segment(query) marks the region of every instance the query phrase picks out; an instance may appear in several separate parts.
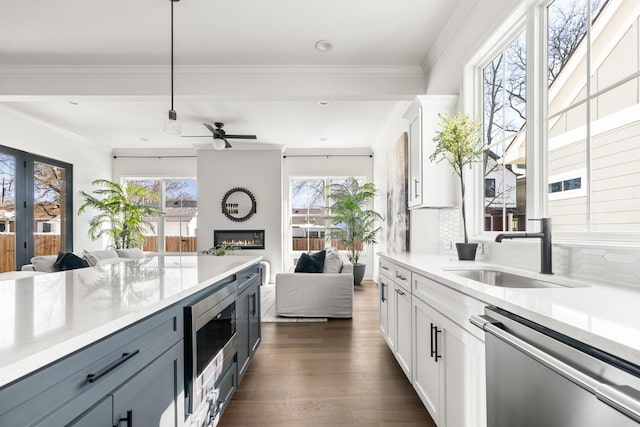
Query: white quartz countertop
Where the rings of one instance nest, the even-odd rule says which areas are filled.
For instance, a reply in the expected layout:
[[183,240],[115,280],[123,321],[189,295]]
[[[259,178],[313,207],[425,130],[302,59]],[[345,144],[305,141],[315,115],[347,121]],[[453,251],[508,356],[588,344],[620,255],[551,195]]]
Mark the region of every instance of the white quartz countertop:
[[0,281],[0,387],[13,381],[169,306],[261,260],[262,256],[225,256],[221,257],[200,255],[166,256],[161,255],[143,260],[128,260],[107,265],[41,275],[13,280]]
[[[622,358],[640,366],[640,289],[629,287],[579,281],[556,275],[551,276],[517,270],[475,261],[459,261],[455,255],[436,255],[403,253],[395,254],[380,253],[379,255],[438,282],[446,286],[490,305],[497,306],[573,338]],[[577,287],[537,288],[507,288],[488,285],[446,271],[450,269],[476,268],[481,266],[492,266],[508,272],[520,273],[543,280],[551,280]]]

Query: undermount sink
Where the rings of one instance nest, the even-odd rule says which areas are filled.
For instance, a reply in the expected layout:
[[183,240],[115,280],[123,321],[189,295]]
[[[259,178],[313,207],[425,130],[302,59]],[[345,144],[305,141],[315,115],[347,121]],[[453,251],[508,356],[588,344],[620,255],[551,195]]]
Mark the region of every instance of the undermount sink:
[[545,280],[502,271],[494,269],[483,268],[481,269],[447,269],[448,272],[476,281],[492,286],[514,288],[563,288],[582,287],[587,286],[582,284],[564,281],[557,281],[550,278],[550,280]]

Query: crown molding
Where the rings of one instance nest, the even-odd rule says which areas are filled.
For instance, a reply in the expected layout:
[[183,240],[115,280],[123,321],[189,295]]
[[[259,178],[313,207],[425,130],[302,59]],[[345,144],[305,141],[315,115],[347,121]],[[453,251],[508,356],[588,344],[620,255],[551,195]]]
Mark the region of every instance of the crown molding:
[[[331,96],[335,99],[409,99],[417,93],[422,93],[426,86],[425,77],[422,66],[410,66],[203,66],[180,66],[175,68],[175,89],[177,97],[229,99],[269,99],[275,97],[279,99],[314,99],[320,96]],[[0,101],[20,101],[73,96],[80,100],[87,99],[97,100],[118,97],[141,100],[155,99],[167,96],[170,71],[168,66],[46,66],[0,65]]]

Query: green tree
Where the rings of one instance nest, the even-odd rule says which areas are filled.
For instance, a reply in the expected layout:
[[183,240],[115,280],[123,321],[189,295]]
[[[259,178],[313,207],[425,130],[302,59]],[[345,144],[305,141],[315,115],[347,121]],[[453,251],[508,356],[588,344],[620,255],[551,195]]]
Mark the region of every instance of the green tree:
[[154,231],[153,225],[144,218],[161,216],[164,212],[158,207],[144,204],[144,201],[156,200],[157,196],[153,191],[141,185],[132,182],[122,185],[106,180],[101,179],[92,181],[92,185],[100,187],[91,193],[80,192],[85,200],[83,204],[78,210],[78,214],[82,214],[87,208],[95,209],[98,213],[90,219],[89,235],[92,240],[97,240],[104,236],[108,237],[112,243],[110,247],[118,249],[138,247],[142,248],[145,243],[144,232],[148,230]]

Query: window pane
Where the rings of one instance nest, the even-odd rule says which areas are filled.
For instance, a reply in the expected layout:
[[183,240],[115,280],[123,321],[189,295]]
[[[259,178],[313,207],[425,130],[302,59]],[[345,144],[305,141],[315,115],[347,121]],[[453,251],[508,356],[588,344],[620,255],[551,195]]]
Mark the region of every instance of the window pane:
[[62,251],[66,233],[65,225],[66,214],[65,208],[66,190],[66,172],[64,168],[40,162],[34,162],[34,252],[34,256],[55,255]]
[[165,247],[166,252],[197,252],[196,232],[197,228],[197,184],[196,180],[188,180],[168,180],[164,181],[165,187],[164,229]]
[[485,204],[484,213],[485,231],[523,230],[525,226],[526,197],[525,193],[526,151],[526,34],[524,30],[503,49],[483,71],[484,87],[483,91],[484,97],[484,140],[486,148],[483,165],[485,184],[484,192]]

